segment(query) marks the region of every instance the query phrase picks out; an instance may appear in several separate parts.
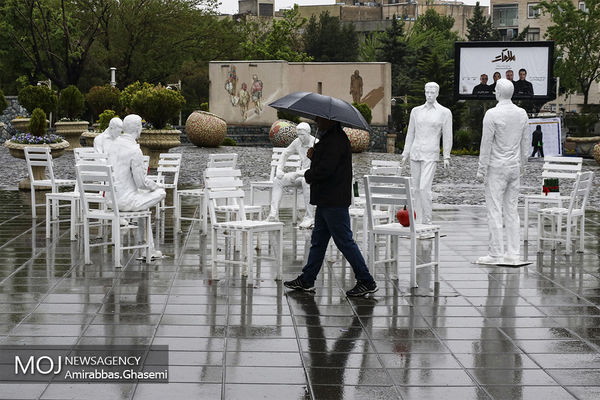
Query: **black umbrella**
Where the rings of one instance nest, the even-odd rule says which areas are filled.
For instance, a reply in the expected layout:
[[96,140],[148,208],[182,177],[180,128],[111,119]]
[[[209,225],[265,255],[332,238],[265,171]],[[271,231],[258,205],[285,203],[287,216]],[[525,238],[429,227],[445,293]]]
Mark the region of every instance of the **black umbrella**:
[[359,111],[349,103],[341,99],[310,92],[294,92],[279,99],[269,104],[273,108],[286,111],[296,115],[311,119],[319,117],[340,122],[343,125],[366,130],[370,130],[370,126]]

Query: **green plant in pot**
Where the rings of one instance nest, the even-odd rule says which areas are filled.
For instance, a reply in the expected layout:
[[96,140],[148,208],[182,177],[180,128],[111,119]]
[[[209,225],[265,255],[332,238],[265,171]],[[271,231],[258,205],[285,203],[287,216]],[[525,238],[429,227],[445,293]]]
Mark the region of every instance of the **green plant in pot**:
[[[47,134],[47,122],[45,113],[40,107],[33,110],[31,118],[29,120],[29,126],[26,133],[18,133],[4,143],[4,147],[8,148],[11,155],[16,158],[25,159],[24,148],[29,146],[38,147],[49,147],[53,158],[60,157],[69,146],[68,142],[64,140],[61,136],[53,134]],[[45,167],[32,166],[32,171],[36,179],[45,179]],[[19,182],[19,189],[26,190],[30,189],[29,177]]]
[[176,118],[183,105],[185,104],[185,99],[180,92],[168,89],[160,85],[153,87],[146,87],[136,92],[131,101],[130,105],[133,111],[151,124],[152,129],[144,129],[138,141],[142,149],[143,153],[150,156],[150,167],[155,169],[158,165],[159,154],[163,152],[168,152],[169,149],[180,145],[180,131],[175,129],[168,128],[167,124],[172,120]]
[[58,100],[58,107],[59,115],[63,118],[55,124],[56,132],[64,137],[70,144],[69,150],[76,148],[81,147],[80,138],[83,132],[87,131],[89,123],[79,119],[83,113],[85,108],[85,98],[76,86],[70,85],[61,91]]
[[110,85],[106,85],[102,86],[93,86],[85,96],[85,98],[92,112],[94,117],[99,116],[104,110],[116,110],[117,114],[121,109],[121,103],[120,101],[121,91],[117,88]]
[[[20,105],[22,106],[31,114],[35,108],[41,108],[47,115],[50,113],[55,111],[58,99],[56,93],[46,86],[42,85],[37,86],[29,85],[21,89],[18,94],[18,100]],[[11,123],[16,130],[23,132],[28,131],[29,122],[29,118],[17,118],[11,120]]]

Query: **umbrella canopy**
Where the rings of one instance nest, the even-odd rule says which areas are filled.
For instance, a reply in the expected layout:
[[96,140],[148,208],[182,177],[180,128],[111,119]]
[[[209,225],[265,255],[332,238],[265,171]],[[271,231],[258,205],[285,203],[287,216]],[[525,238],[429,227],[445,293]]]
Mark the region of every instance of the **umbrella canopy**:
[[341,99],[310,92],[294,92],[279,99],[269,104],[273,108],[286,111],[299,116],[311,119],[319,117],[340,122],[343,125],[366,130],[370,130],[369,125],[359,111],[349,103]]

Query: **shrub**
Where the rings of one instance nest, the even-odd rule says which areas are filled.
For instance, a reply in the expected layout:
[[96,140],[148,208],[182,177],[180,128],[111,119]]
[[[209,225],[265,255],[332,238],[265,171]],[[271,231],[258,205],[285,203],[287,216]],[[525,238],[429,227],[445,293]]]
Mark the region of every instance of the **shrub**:
[[176,117],[185,102],[185,99],[180,92],[168,89],[159,85],[158,87],[142,89],[135,94],[131,103],[131,108],[138,114],[151,123],[154,129],[163,129],[166,125],[168,121]]
[[372,120],[372,115],[371,108],[365,103],[353,103],[352,105],[360,112],[368,124],[370,124]]
[[300,117],[291,113],[282,110],[278,110],[277,113],[277,118],[279,119],[283,119],[291,121],[295,123],[300,123]]
[[120,104],[124,109],[127,114],[133,111],[132,104],[133,99],[136,93],[144,89],[150,89],[154,86],[146,82],[141,83],[137,81],[127,86],[121,93],[120,96]]
[[103,86],[96,86],[92,87],[85,97],[94,115],[98,115],[107,109],[119,111],[121,107],[120,98],[121,93],[119,89],[108,84]]
[[103,131],[108,128],[111,119],[118,116],[115,111],[108,109],[102,112],[99,117],[98,124],[99,122],[99,131]]
[[458,130],[454,135],[453,144],[453,148],[456,149],[468,149],[472,147],[471,133],[467,130],[462,129],[464,130]]
[[44,111],[39,108],[35,108],[32,113],[29,124],[29,133],[34,136],[44,136],[46,133],[46,115]]
[[200,104],[200,110],[202,111],[209,112],[209,104],[208,102],[204,102]]
[[32,113],[35,108],[40,108],[47,114],[54,111],[56,109],[57,101],[57,95],[49,87],[42,85],[38,86],[28,85],[19,91],[18,98],[19,103],[31,113]]
[[233,139],[229,137],[225,137],[222,143],[220,144],[223,146],[237,146],[237,142]]
[[0,112],[4,111],[9,105],[5,98],[4,94],[2,90],[0,90]]
[[77,87],[73,85],[69,85],[69,86],[61,91],[58,100],[58,107],[59,115],[67,118],[70,120],[75,120],[79,118],[82,114],[84,110],[85,106],[85,101],[84,97]]

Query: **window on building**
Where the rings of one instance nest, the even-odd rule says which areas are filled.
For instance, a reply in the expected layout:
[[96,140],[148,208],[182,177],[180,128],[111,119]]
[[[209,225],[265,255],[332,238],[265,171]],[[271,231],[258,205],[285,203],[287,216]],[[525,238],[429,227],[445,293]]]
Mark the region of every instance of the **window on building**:
[[503,41],[509,41],[515,38],[518,34],[518,29],[516,28],[509,28],[507,29],[498,29],[498,30],[500,34],[500,40]]
[[492,14],[493,18],[493,23],[494,27],[498,28],[511,27],[518,27],[518,4],[508,4],[506,5],[494,5]]
[[265,3],[259,3],[259,15],[262,16],[273,16],[274,12],[273,9],[274,5],[273,4]]
[[538,28],[529,28],[528,32],[527,33],[527,41],[539,41],[540,39],[540,29]]
[[586,6],[585,1],[580,1],[578,4],[579,11],[580,10],[586,12],[588,12],[588,8]]
[[318,82],[317,85],[317,92],[318,94],[322,94],[322,82]]
[[528,3],[528,18],[537,18],[540,16],[541,12],[541,10],[535,8],[537,7],[539,3]]

